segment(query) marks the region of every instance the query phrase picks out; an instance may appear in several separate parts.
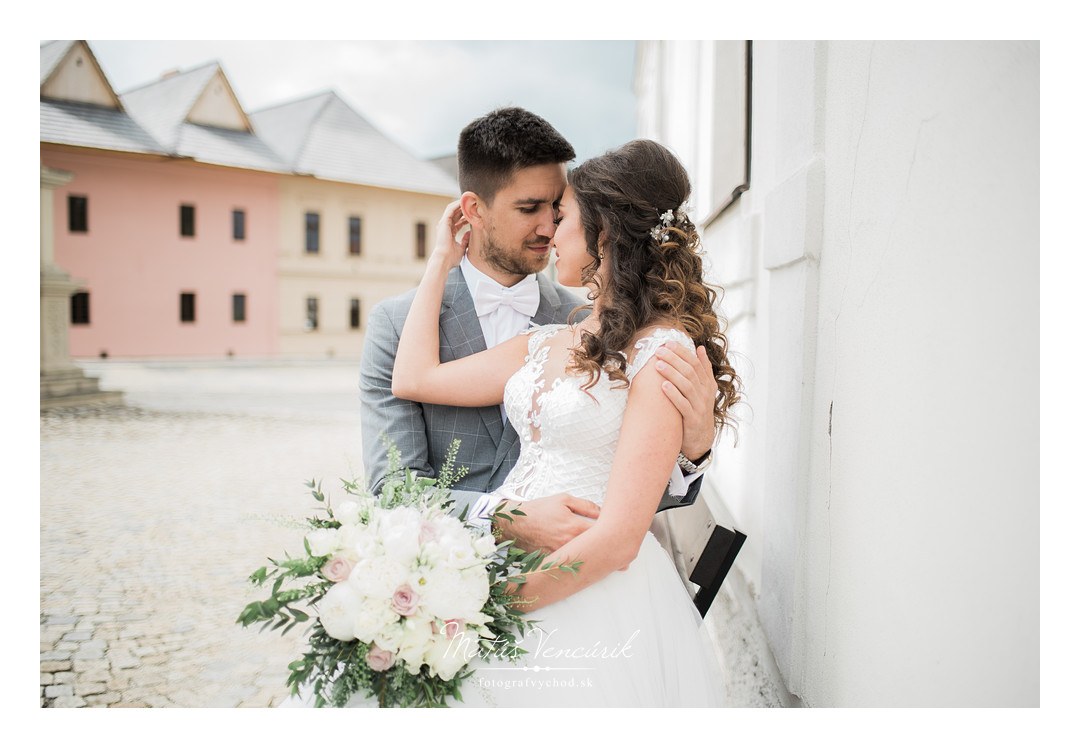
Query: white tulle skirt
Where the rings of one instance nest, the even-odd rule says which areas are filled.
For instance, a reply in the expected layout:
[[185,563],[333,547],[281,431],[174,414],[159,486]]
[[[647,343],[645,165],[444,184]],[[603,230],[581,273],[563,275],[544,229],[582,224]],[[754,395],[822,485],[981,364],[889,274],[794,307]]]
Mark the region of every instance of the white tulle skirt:
[[462,692],[463,702],[450,701],[453,706],[529,707],[715,707],[723,705],[723,681],[714,648],[668,554],[651,533],[647,534],[636,559],[627,570],[613,573],[601,581],[557,603],[533,612],[541,630],[530,633],[524,643],[530,654],[517,663],[479,662]]
[[[669,556],[651,533],[647,533],[636,560],[624,571],[619,571],[561,601],[535,611],[530,617],[539,622],[538,630],[529,633],[522,644],[530,653],[514,664],[502,660],[474,661],[474,671],[462,688],[462,701],[448,699],[450,707],[723,707],[723,679],[713,646]],[[290,698],[280,706],[308,706],[311,698]],[[372,707],[374,700],[355,697],[349,707]]]

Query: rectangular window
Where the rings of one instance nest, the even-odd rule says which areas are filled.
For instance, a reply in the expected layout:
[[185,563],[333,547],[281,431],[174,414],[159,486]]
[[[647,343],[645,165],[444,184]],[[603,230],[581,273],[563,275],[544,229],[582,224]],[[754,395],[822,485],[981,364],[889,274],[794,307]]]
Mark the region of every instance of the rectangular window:
[[232,316],[233,322],[246,322],[246,294],[233,294],[232,299]]
[[426,223],[422,222],[416,222],[416,259],[424,259],[426,256]]
[[361,218],[354,215],[349,218],[349,255],[358,256],[361,254]]
[[245,210],[236,209],[232,211],[232,228],[234,240],[242,240],[246,239]]
[[702,223],[707,226],[726,210],[749,188],[751,148],[752,82],[752,41],[735,40],[711,41],[714,51],[713,90],[711,96],[713,113],[711,175],[711,210]]
[[361,304],[359,298],[350,298],[350,329],[360,329],[361,325]]
[[317,254],[319,251],[319,220],[320,218],[318,213],[309,212],[305,214],[305,248],[307,253]]
[[184,292],[180,294],[180,321],[185,323],[190,322],[195,322],[195,294],[191,292]]
[[195,206],[191,205],[180,205],[180,235],[186,237],[195,237]]
[[318,330],[318,299],[314,297],[308,297],[306,300],[306,308],[305,331],[314,331]]
[[68,195],[68,206],[69,232],[74,233],[86,233],[88,230],[88,197],[79,195]]
[[71,295],[71,325],[86,325],[90,324],[90,302],[89,293],[85,291],[79,291]]

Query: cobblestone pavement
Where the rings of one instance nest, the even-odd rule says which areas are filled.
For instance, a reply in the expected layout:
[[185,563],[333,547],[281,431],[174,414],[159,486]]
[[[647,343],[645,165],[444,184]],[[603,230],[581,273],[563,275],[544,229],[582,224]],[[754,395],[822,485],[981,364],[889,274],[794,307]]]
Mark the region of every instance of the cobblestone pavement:
[[[339,478],[361,473],[360,438],[354,392],[340,394],[340,411],[282,415],[163,411],[139,407],[67,410],[41,415],[41,705],[55,707],[110,706],[270,706],[285,698],[286,665],[303,647],[303,630],[298,627],[287,636],[238,627],[234,622],[244,604],[258,596],[245,577],[269,557],[298,551],[299,532],[267,519],[283,516],[304,517],[315,504],[302,481],[320,476],[332,497]],[[187,405],[208,400],[189,397]]]

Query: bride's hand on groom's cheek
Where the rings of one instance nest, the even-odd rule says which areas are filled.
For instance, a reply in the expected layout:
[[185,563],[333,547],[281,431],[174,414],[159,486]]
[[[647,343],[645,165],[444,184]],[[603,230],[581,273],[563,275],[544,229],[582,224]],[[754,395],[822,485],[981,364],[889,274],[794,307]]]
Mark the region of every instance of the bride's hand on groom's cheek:
[[599,515],[599,507],[592,502],[575,497],[567,493],[560,493],[515,505],[524,515],[514,515],[512,522],[496,519],[503,536],[512,538],[517,546],[527,551],[541,550],[546,553],[550,553],[563,546],[589,527]]

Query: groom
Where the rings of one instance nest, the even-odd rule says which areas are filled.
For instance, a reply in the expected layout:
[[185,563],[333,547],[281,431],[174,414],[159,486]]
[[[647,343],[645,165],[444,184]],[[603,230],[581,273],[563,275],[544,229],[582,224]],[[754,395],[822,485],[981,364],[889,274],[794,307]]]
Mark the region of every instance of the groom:
[[[440,316],[440,357],[444,362],[466,356],[499,344],[535,324],[564,323],[583,300],[541,274],[547,266],[557,206],[566,185],[566,164],[576,156],[572,147],[547,121],[518,107],[495,110],[469,124],[459,136],[458,159],[463,211],[472,225],[468,255],[449,275]],[[377,303],[369,315],[360,373],[364,462],[371,489],[377,492],[388,474],[384,435],[401,451],[402,465],[423,475],[434,476],[455,437],[461,444],[456,464],[469,468],[453,493],[458,506],[470,505],[473,517],[488,518],[491,508],[480,495],[501,485],[517,459],[520,447],[517,433],[506,420],[501,406],[466,408],[426,404],[398,399],[391,394],[392,371],[401,331],[415,291]],[[660,508],[692,503],[701,485],[696,480],[709,462],[714,435],[713,410],[717,389],[702,348],[695,357],[680,346],[660,352],[661,373],[674,386],[663,390],[684,416],[684,439],[680,459]],[[527,514],[509,523],[494,517],[493,528],[526,549],[555,550],[587,528],[600,512],[594,503],[564,493],[530,501]]]

